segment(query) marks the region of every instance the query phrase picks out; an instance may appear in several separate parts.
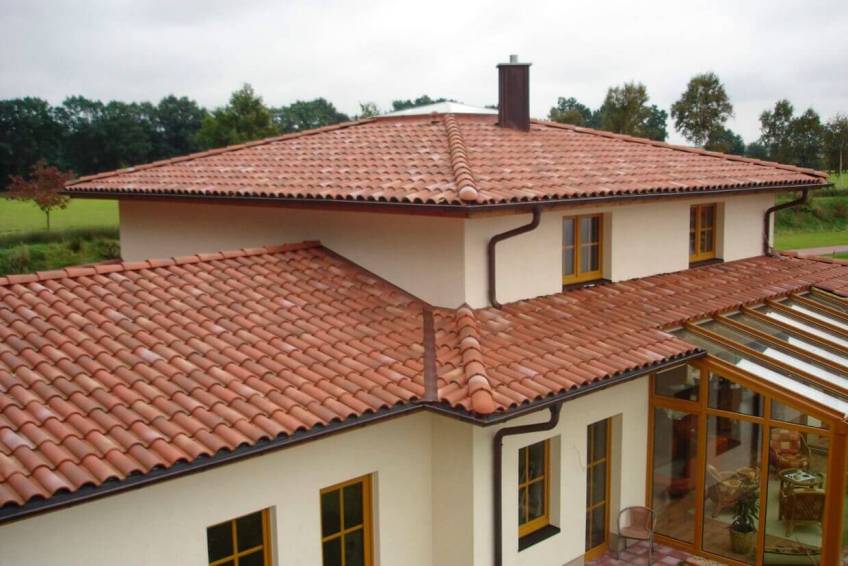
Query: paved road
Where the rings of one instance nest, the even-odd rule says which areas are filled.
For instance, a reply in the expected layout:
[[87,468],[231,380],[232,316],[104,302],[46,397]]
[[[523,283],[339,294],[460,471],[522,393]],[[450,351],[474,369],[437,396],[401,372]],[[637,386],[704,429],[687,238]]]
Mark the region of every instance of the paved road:
[[836,245],[832,246],[829,246],[813,248],[790,250],[801,255],[831,255],[834,253],[843,253],[848,252],[848,245]]

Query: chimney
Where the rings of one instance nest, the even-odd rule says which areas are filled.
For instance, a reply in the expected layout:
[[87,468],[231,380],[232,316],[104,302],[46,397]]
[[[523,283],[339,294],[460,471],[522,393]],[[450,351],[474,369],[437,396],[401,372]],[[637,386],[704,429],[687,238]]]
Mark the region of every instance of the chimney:
[[502,63],[497,66],[499,71],[499,95],[498,108],[499,112],[498,125],[502,127],[525,131],[529,131],[529,71],[530,63],[518,63],[518,55],[510,55],[508,63]]

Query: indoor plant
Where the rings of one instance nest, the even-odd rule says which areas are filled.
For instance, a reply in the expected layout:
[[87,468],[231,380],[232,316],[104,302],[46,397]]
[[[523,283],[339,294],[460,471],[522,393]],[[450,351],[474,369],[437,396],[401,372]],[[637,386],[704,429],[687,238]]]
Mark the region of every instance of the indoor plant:
[[749,554],[753,549],[755,543],[759,504],[758,485],[754,482],[746,481],[743,485],[739,497],[733,507],[733,520],[729,528],[732,548],[733,552],[744,555]]

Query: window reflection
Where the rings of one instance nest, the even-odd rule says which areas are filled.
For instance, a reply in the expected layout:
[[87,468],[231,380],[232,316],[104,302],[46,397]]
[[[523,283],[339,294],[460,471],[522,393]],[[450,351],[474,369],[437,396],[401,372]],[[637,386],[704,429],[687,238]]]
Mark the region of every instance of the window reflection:
[[653,505],[656,521],[656,532],[684,542],[692,542],[694,537],[695,477],[695,462],[697,451],[697,415],[663,408],[655,408],[654,413],[653,462]]
[[759,394],[739,384],[711,372],[709,384],[709,406],[712,408],[756,416],[762,415],[762,399]]
[[659,395],[690,401],[696,401],[698,398],[700,378],[700,370],[690,365],[683,365],[657,373],[655,383],[655,393]]

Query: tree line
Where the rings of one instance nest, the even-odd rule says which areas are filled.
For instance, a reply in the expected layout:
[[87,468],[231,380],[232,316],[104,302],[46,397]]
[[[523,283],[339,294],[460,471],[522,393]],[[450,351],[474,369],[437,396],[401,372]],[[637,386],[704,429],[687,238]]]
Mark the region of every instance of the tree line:
[[[724,86],[716,74],[710,72],[693,76],[677,101],[671,107],[671,116],[676,130],[693,145],[710,150],[770,160],[817,169],[826,168],[841,173],[848,148],[848,115],[838,114],[825,123],[816,111],[811,108],[797,115],[793,106],[787,99],[778,100],[772,108],[764,110],[759,117],[761,133],[758,139],[746,144],[741,136],[726,126],[727,121],[734,116],[734,109]],[[548,113],[549,120],[664,141],[668,135],[667,123],[668,113],[649,103],[649,97],[644,83],[629,82],[619,86],[610,87],[601,106],[593,110],[572,97],[561,97]]]
[[[294,102],[281,107],[268,106],[248,83],[232,93],[226,105],[209,110],[188,97],[166,96],[157,103],[92,100],[82,96],[70,96],[56,107],[37,97],[0,100],[0,190],[8,185],[11,176],[28,177],[38,162],[83,175],[121,168],[207,149],[379,115],[383,111],[373,102],[360,103],[360,112],[353,117],[341,112],[325,98]],[[824,124],[813,108],[797,115],[791,103],[783,99],[761,114],[761,138],[746,145],[740,136],[725,126],[728,119],[733,116],[733,108],[723,84],[713,72],[693,76],[679,100],[672,105],[670,114],[676,129],[692,144],[708,149],[807,166],[841,171],[848,142],[848,117],[840,114]],[[650,102],[646,86],[632,82],[609,88],[601,107],[592,109],[573,98],[561,97],[549,113],[550,120],[665,141],[668,135],[669,113]],[[450,100],[423,95],[417,98],[393,100],[389,112]]]
[[[8,187],[11,177],[30,177],[39,162],[81,175],[111,170],[227,145],[349,121],[351,117],[341,112],[323,97],[305,101],[299,100],[284,106],[269,108],[248,83],[233,93],[226,105],[209,111],[188,97],[166,96],[156,103],[93,100],[82,96],[70,96],[57,106],[52,106],[45,100],[34,97],[0,100],[0,189]],[[392,102],[392,111],[447,100],[424,95],[415,99],[399,99]],[[363,103],[358,117],[374,116],[381,112],[375,103]]]

